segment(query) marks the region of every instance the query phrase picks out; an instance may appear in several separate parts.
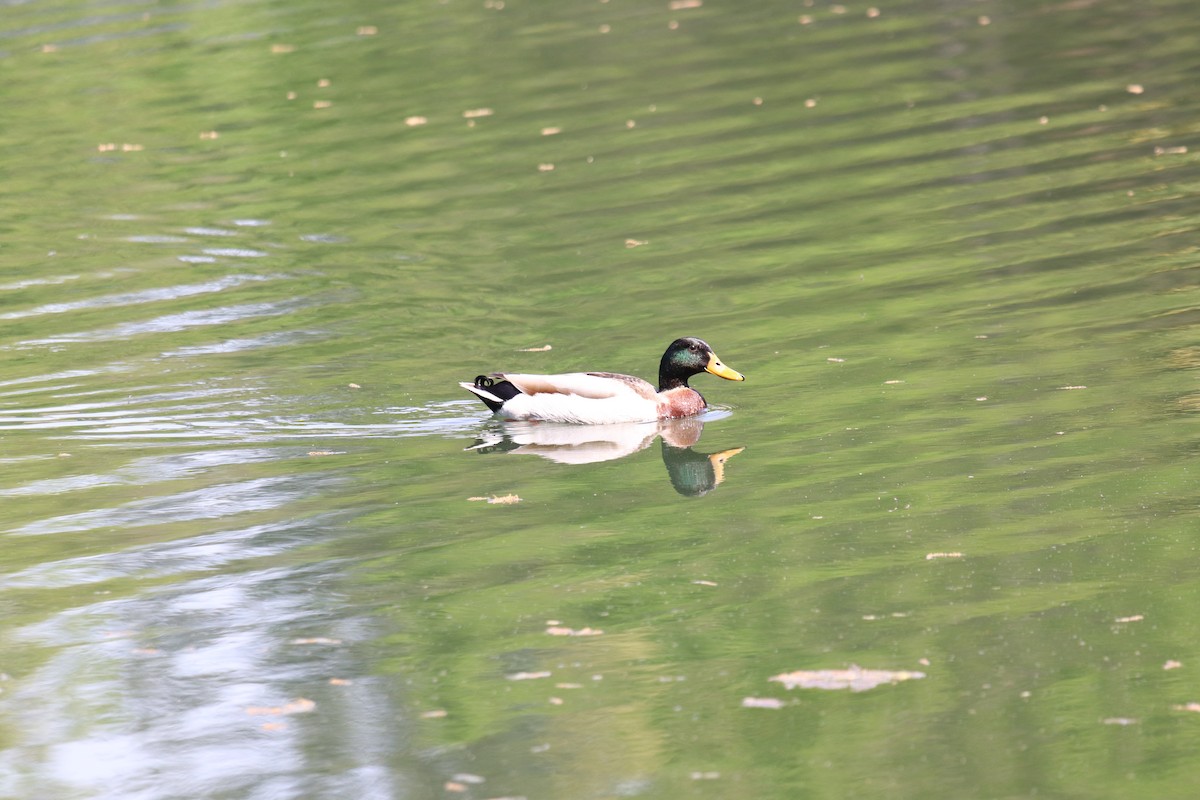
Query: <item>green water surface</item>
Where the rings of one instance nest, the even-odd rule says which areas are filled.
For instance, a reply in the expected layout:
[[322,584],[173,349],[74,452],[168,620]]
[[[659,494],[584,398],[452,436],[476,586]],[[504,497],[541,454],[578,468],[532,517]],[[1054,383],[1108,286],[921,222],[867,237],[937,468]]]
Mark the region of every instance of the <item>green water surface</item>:
[[[1200,571],[1196,476],[1200,301],[1195,8],[1181,0],[1053,2],[576,2],[69,2],[0,3],[0,662],[0,798],[264,798],[1193,798],[1200,789]],[[483,372],[613,370],[652,378],[665,345],[680,335],[703,336],[746,383],[694,378],[713,410],[690,423],[599,431],[500,423],[456,384]],[[781,673],[860,668],[894,677],[869,691],[784,686]]]

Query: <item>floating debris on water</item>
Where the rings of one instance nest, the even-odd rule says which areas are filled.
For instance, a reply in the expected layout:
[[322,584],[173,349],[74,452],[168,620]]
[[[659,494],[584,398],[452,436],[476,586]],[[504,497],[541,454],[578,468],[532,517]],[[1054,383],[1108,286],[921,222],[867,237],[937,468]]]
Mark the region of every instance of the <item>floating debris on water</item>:
[[925,673],[917,671],[865,669],[852,664],[848,669],[830,670],[803,670],[772,676],[768,680],[781,683],[788,689],[799,688],[808,688],[830,690],[850,689],[855,692],[868,690],[884,684],[895,684],[905,681],[926,678]]
[[558,626],[552,626],[547,628],[546,633],[555,636],[596,636],[603,635],[603,630],[586,627],[579,629],[573,629],[568,627]]
[[515,494],[510,494],[501,496],[473,496],[468,498],[469,501],[484,501],[490,504],[513,504],[521,502],[521,498]]
[[768,698],[744,697],[741,703],[741,707],[746,708],[780,709],[784,706],[784,702],[777,698]]

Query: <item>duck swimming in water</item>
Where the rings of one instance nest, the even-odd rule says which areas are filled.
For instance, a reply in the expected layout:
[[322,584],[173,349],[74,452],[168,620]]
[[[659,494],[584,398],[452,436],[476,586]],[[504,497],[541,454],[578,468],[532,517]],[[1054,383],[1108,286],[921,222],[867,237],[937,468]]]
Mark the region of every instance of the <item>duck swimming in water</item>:
[[642,378],[609,372],[585,372],[545,375],[536,374],[496,373],[478,376],[473,383],[461,382],[461,386],[479,397],[493,412],[506,419],[547,421],[580,424],[603,424],[652,421],[692,416],[704,411],[708,405],[700,393],[688,386],[688,378],[705,371],[727,380],[744,381],[744,376],[721,363],[711,347],[701,339],[686,336],[671,343],[660,361],[658,389]]

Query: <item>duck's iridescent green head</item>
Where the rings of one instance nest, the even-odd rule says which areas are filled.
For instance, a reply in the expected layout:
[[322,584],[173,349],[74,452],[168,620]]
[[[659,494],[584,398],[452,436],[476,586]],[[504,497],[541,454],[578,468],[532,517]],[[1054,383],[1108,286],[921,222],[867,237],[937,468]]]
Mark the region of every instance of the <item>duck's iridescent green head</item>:
[[728,380],[743,381],[744,376],[722,364],[710,346],[702,340],[694,337],[685,337],[676,340],[668,347],[661,360],[659,374],[659,392],[686,385],[689,377],[703,372],[708,372]]

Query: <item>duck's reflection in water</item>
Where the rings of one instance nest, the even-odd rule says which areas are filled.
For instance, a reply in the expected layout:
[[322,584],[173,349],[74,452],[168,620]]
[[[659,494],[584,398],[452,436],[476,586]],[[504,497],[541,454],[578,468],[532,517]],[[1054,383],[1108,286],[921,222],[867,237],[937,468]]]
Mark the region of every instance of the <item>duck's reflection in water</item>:
[[697,452],[692,447],[699,442],[704,426],[703,418],[690,417],[647,423],[633,423],[602,425],[570,425],[540,422],[505,422],[480,434],[480,438],[468,449],[483,453],[533,454],[563,464],[579,465],[613,460],[628,456],[650,446],[656,438],[662,437],[662,457],[672,484],[678,493],[688,496],[700,496],[712,490],[724,480],[724,467],[727,460],[745,448],[739,447],[712,453]]

